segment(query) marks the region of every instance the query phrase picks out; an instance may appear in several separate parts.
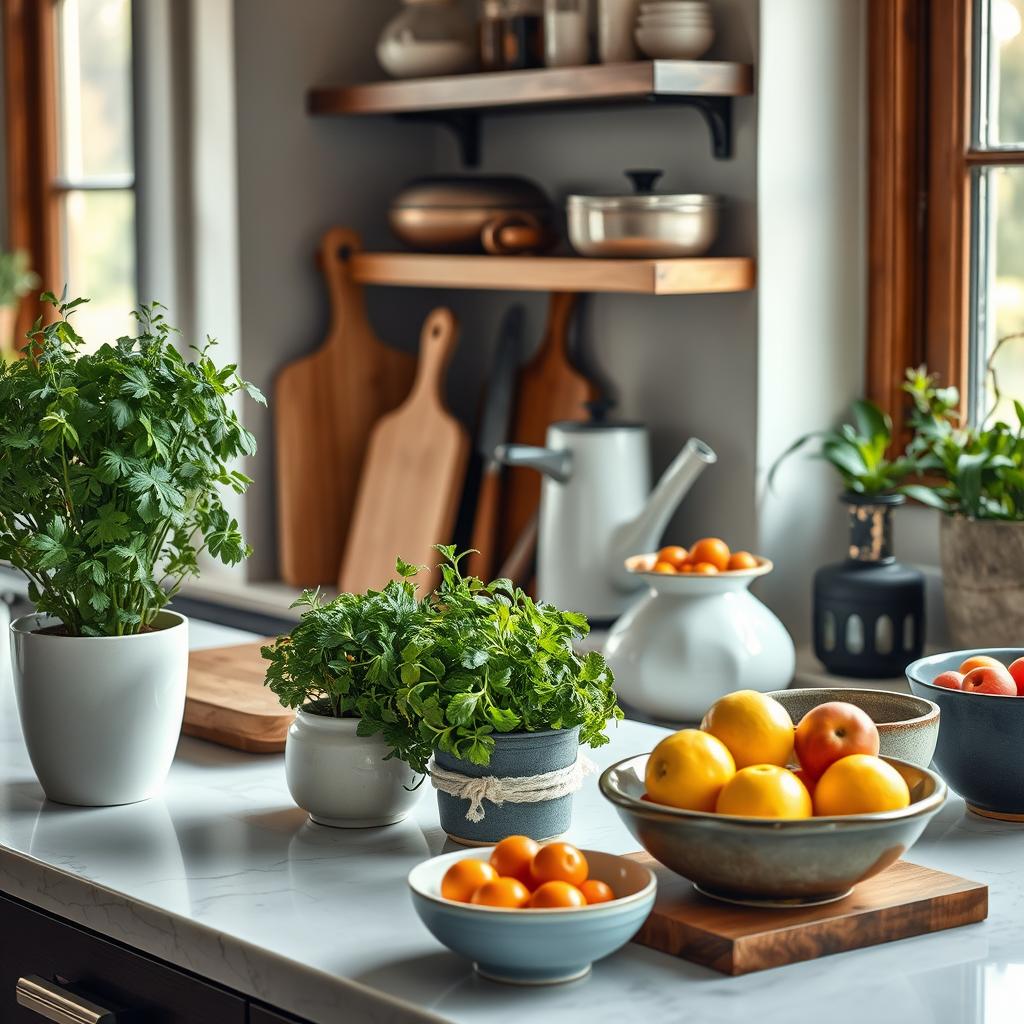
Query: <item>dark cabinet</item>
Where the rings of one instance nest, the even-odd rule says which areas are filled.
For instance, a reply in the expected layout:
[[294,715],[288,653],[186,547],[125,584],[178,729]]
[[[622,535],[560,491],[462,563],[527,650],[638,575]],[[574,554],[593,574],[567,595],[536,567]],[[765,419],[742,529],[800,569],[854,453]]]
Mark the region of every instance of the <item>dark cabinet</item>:
[[285,1016],[273,1011],[257,1006],[250,1006],[249,1024],[304,1024],[296,1018]]
[[[247,1007],[245,999],[177,969],[134,952],[90,932],[5,897],[0,897],[0,1020],[5,1024],[39,1024],[50,1017],[43,1011],[48,1001],[86,1002],[118,1014],[110,1019],[126,1024],[247,1024]],[[19,1005],[17,995],[19,979],[24,979],[22,998],[35,1003],[35,1009]],[[95,1014],[86,1020],[104,1019]]]

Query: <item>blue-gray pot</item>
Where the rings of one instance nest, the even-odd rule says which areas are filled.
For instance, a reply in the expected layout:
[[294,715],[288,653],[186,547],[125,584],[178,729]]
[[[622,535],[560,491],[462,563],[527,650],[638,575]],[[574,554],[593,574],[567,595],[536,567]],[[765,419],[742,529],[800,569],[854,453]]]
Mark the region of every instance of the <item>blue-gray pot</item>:
[[[483,803],[484,818],[476,823],[467,819],[470,801],[457,798],[438,790],[437,795],[441,826],[452,840],[467,845],[494,844],[511,835],[526,835],[540,842],[564,834],[571,825],[572,795],[534,803],[505,802],[499,806],[485,799]],[[568,767],[577,760],[579,745],[579,726],[571,729],[494,734],[495,746],[489,765],[480,766],[438,750],[434,752],[435,763],[442,769],[475,778],[489,777],[510,778],[538,775]]]

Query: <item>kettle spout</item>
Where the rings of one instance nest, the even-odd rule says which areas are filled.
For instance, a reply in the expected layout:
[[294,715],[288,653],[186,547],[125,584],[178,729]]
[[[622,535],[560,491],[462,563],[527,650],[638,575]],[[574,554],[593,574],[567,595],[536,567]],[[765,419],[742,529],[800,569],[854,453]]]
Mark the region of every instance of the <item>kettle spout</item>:
[[534,469],[560,483],[565,483],[570,479],[572,472],[572,457],[569,451],[558,451],[541,447],[518,444],[501,444],[494,451],[494,459],[504,466],[528,468]]
[[629,556],[650,551],[657,545],[671,517],[704,469],[717,461],[717,455],[707,444],[692,437],[664,473],[652,492],[642,512],[634,519],[618,526],[612,534],[608,556],[610,570],[615,584],[627,590],[636,588],[636,582],[622,564]]

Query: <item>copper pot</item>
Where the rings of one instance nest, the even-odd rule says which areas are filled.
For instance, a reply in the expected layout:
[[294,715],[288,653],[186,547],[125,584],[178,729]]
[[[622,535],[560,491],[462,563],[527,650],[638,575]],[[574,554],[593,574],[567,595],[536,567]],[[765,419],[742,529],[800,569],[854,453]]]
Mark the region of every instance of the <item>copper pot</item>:
[[421,178],[411,183],[392,202],[389,212],[389,224],[396,237],[412,248],[424,251],[502,255],[541,252],[551,247],[556,239],[553,227],[553,210],[548,198],[538,186],[523,178],[490,176]]

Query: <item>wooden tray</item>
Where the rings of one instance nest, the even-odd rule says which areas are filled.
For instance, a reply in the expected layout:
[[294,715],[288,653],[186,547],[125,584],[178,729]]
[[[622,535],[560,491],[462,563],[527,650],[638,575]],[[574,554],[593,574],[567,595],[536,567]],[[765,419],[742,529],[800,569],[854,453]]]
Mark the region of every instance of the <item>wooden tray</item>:
[[659,889],[655,908],[633,942],[710,967],[722,973],[734,976],[981,921],[988,915],[988,886],[900,860],[877,876],[860,884],[848,898],[832,904],[809,908],[774,910],[739,907],[717,902],[699,895],[688,881],[668,870],[643,852],[629,856],[651,868],[657,874]]
[[191,652],[183,730],[184,734],[250,753],[277,753],[284,750],[287,732],[295,713],[282,707],[274,694],[263,686],[266,665],[260,654],[260,648],[269,641]]

